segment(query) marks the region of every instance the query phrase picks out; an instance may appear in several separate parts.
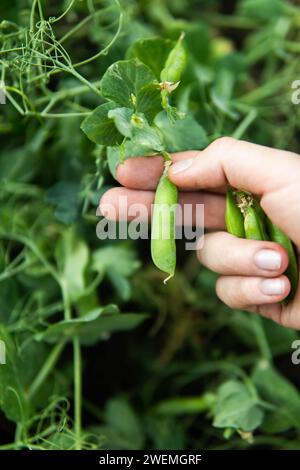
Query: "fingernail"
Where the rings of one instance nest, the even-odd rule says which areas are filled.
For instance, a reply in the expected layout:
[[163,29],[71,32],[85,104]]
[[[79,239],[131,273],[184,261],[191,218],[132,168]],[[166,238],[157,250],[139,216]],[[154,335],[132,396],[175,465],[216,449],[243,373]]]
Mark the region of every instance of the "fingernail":
[[189,168],[192,164],[194,159],[190,158],[178,162],[172,165],[172,172],[173,174],[177,174],[184,171]]
[[261,285],[260,287],[263,294],[268,295],[280,295],[284,293],[285,289],[285,284],[283,280],[281,279],[266,279],[261,281]]
[[259,251],[255,254],[255,256],[254,261],[257,267],[261,269],[268,270],[272,271],[273,270],[279,270],[282,264],[282,259],[281,254],[276,251],[268,249],[264,249]]

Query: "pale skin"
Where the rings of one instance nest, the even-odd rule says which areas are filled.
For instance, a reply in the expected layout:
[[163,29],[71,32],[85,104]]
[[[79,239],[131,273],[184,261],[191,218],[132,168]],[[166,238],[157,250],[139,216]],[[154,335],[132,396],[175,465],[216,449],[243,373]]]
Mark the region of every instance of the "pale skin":
[[[300,156],[294,153],[270,148],[226,137],[214,141],[205,150],[183,152],[172,155],[173,163],[169,171],[169,177],[180,189],[180,203],[204,203],[206,231],[204,247],[197,253],[199,261],[208,268],[220,274],[216,288],[218,297],[228,306],[260,314],[286,327],[300,329],[300,287],[292,303],[284,307],[280,302],[289,294],[290,286],[288,278],[284,275],[288,262],[287,254],[281,246],[272,242],[246,240],[237,238],[225,232],[224,214],[225,210],[225,192],[228,185],[254,193],[260,198],[262,207],[270,219],[282,229],[293,241],[299,254],[300,247]],[[128,205],[139,203],[147,205],[149,212],[154,199],[154,192],[163,168],[163,158],[157,157],[138,157],[127,160],[117,168],[117,178],[122,187],[112,189],[105,193],[100,202],[100,206],[108,203],[119,209],[119,218],[122,218],[122,208],[119,204],[119,196],[127,196]],[[109,218],[109,213],[104,214]]]

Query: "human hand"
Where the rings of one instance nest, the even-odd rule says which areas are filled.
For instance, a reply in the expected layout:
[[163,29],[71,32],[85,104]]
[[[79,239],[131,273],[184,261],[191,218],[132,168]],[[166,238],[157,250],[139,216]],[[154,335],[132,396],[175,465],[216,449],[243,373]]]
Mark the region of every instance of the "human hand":
[[[300,328],[300,288],[291,304],[285,306],[280,303],[290,292],[290,284],[288,278],[283,274],[288,264],[288,257],[284,249],[275,242],[246,240],[237,238],[223,231],[225,227],[224,221],[225,201],[224,195],[228,185],[252,192],[260,198],[260,203],[267,216],[291,238],[299,253],[300,247],[300,201],[298,196],[300,191],[300,157],[292,152],[281,151],[225,137],[215,141],[203,151],[185,152],[172,155],[174,163],[169,170],[169,178],[181,189],[180,204],[188,203],[195,205],[201,203],[205,205],[205,226],[211,233],[206,234],[204,246],[198,253],[199,260],[210,269],[220,274],[217,284],[217,295],[228,306],[258,313],[269,318],[286,327]],[[163,168],[163,161],[160,157],[146,158],[138,157],[127,161],[118,167],[117,178],[124,188],[115,188],[107,192],[101,200],[101,204],[109,203],[118,208],[120,219],[124,215],[119,204],[120,195],[126,196],[128,205],[139,202],[146,205],[149,211],[154,198],[154,191]]]

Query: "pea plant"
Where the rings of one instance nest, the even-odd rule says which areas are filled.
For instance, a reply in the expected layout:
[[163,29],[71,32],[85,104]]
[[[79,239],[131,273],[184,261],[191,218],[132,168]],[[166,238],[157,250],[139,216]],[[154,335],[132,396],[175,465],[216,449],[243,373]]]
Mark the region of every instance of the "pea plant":
[[[173,220],[160,213],[153,212],[152,240],[99,240],[96,236],[96,211],[101,195],[115,184],[117,165],[134,156],[162,155],[165,166],[155,194],[156,207],[163,203],[170,207],[177,202],[178,190],[167,178],[171,152],[202,149],[219,136],[226,135],[299,152],[299,107],[291,105],[291,85],[299,76],[299,37],[300,9],[294,2],[277,0],[240,0],[234,7],[227,2],[184,0],[115,1],[103,0],[71,1],[5,0],[0,5],[0,81],[7,104],[0,104],[0,203],[0,340],[7,364],[0,364],[0,449],[174,449],[299,448],[300,399],[299,376],[291,362],[291,348],[299,333],[279,327],[269,321],[222,305],[215,295],[216,276],[204,268],[177,243],[177,263]],[[240,237],[269,237],[287,248],[290,260],[287,276],[296,284],[293,245],[265,216],[255,198],[237,188],[228,188],[226,220],[228,231]],[[170,236],[163,239],[165,228]]]
[[[82,129],[91,140],[97,144],[107,147],[107,156],[111,171],[115,176],[116,166],[125,159],[136,156],[150,156],[161,154],[165,160],[163,175],[157,189],[152,224],[152,238],[151,251],[153,260],[156,266],[169,275],[166,280],[174,275],[176,263],[174,212],[170,218],[170,211],[177,202],[178,195],[177,188],[166,176],[171,160],[169,152],[204,147],[208,141],[205,131],[192,116],[188,117],[170,104],[170,97],[180,84],[180,79],[188,61],[187,54],[183,45],[183,32],[175,43],[167,39],[153,38],[140,40],[134,43],[127,52],[128,60],[116,62],[110,66],[100,82],[101,95],[109,101],[97,107],[83,122]],[[160,202],[164,202],[163,212],[160,209]]]

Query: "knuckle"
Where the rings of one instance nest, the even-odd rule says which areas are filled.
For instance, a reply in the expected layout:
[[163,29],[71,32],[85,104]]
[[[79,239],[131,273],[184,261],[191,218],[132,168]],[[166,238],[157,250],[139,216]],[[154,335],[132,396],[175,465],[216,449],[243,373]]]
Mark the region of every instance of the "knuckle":
[[251,282],[249,282],[249,279],[245,278],[246,279],[241,279],[239,282],[239,287],[237,290],[237,295],[239,295],[241,302],[245,305],[251,304],[255,304],[255,300],[251,298],[251,294],[254,292],[253,285],[251,289]]
[[212,152],[221,152],[228,151],[237,141],[237,140],[231,137],[226,136],[222,136],[214,141],[208,146],[208,150]]

